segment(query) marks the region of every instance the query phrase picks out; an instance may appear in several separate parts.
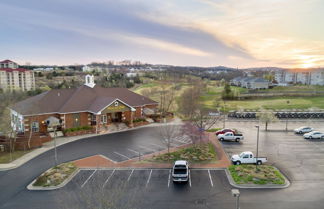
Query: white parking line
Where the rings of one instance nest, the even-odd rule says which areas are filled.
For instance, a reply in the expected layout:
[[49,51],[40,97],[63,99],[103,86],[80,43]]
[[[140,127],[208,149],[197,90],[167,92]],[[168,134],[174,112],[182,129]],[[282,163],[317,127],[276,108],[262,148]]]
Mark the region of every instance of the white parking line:
[[151,169],[149,176],[149,177],[146,183],[146,187],[147,187],[151,177],[152,171]]
[[123,157],[129,159],[127,160],[132,159],[124,155],[117,152],[113,152],[116,154]]
[[134,170],[133,168],[127,180],[128,181],[129,181],[134,171]]
[[86,180],[81,186],[82,189],[85,185],[95,173],[97,170],[94,170],[94,171]]
[[208,168],[208,172],[211,185],[213,188],[213,182],[211,177],[210,170]]
[[166,149],[166,147],[156,144],[152,143],[148,143],[151,144],[153,146],[158,147],[164,149]]
[[115,171],[115,168],[104,183],[102,188],[104,188],[106,184],[107,184],[109,180],[113,175]]
[[140,145],[137,145],[137,146],[150,151],[156,152],[156,150],[151,148]]
[[189,169],[189,184],[191,188],[191,174]]
[[132,152],[138,155],[141,154],[139,152],[132,149],[127,149],[127,150]]
[[169,171],[168,184],[168,188],[170,184],[171,174],[171,168]]

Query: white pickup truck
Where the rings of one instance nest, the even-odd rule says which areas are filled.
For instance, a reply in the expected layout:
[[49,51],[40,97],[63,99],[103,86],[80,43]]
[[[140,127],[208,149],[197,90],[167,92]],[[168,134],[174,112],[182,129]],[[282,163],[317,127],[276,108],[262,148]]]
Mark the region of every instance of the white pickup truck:
[[188,182],[189,178],[189,166],[187,161],[181,160],[177,160],[179,161],[175,161],[172,172],[172,176],[173,182]]
[[236,134],[232,132],[228,132],[224,134],[220,134],[217,136],[219,140],[223,141],[226,140],[234,141],[239,142],[239,141],[244,139],[244,138],[242,134]]
[[234,155],[231,157],[231,161],[236,165],[245,164],[256,164],[261,165],[263,163],[267,162],[267,158],[265,157],[260,157],[256,158],[251,151],[245,151],[247,152],[242,152],[242,153],[238,155]]

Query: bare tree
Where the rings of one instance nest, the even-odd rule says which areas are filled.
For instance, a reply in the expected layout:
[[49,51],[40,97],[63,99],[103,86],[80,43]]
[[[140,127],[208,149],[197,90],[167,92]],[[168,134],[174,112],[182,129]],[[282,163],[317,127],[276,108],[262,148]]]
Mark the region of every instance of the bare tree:
[[197,108],[191,118],[191,120],[192,124],[202,131],[206,131],[213,127],[218,121],[220,121],[222,116],[219,114],[211,114],[211,112],[218,112],[216,109],[216,111],[205,108],[201,105]]
[[200,91],[194,88],[188,88],[190,89],[186,89],[182,94],[179,101],[179,112],[185,116],[187,118],[191,118],[195,111],[198,107],[199,103]]
[[270,110],[261,110],[261,111],[256,114],[258,115],[256,115],[259,120],[263,123],[265,123],[265,131],[269,130],[268,129],[268,124],[273,122],[277,122],[278,120],[278,118],[276,117],[274,112]]
[[170,148],[172,147],[172,143],[174,142],[177,137],[181,135],[180,130],[180,126],[176,124],[164,124],[159,127],[159,133],[161,137],[162,138],[160,138],[162,142],[166,147],[168,151],[168,155],[170,152]]
[[167,88],[167,85],[162,85],[160,89],[160,99],[159,104],[160,102],[160,108],[161,114],[163,117],[167,114],[166,113],[170,111],[170,109],[174,103],[175,99],[175,85],[176,84],[172,83],[170,88]]

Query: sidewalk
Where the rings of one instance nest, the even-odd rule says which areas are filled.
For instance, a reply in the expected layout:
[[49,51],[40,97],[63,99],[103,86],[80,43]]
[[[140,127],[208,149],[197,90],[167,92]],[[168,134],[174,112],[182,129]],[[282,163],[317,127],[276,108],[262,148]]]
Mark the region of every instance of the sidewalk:
[[[0,164],[0,171],[4,171],[14,169],[20,166],[36,157],[41,154],[54,148],[54,140],[51,141],[43,144],[42,148],[37,148],[30,152],[15,160],[10,163],[4,164]],[[56,143],[57,147],[65,144],[85,138],[86,138],[103,135],[116,133],[119,132],[129,131],[147,127],[154,127],[164,125],[161,123],[152,123],[150,124],[133,128],[126,129],[108,133],[90,134],[82,135],[79,136],[63,137],[56,138]],[[168,123],[164,123],[167,125],[174,124],[181,124],[181,120],[177,118],[175,118],[172,122]]]

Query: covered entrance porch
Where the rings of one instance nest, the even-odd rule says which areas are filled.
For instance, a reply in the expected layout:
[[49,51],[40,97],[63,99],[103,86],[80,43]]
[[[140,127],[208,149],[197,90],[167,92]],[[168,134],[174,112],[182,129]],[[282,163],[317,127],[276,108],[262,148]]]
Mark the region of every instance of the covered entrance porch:
[[108,132],[118,130],[125,129],[129,127],[133,127],[134,112],[135,110],[133,107],[129,106],[121,101],[120,100],[116,100],[111,104],[104,108],[100,113],[100,114],[95,115],[94,113],[92,116],[92,121],[96,120],[95,121],[95,124],[91,123],[93,124],[91,125],[96,125],[97,132]]

